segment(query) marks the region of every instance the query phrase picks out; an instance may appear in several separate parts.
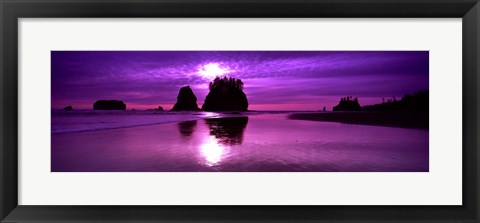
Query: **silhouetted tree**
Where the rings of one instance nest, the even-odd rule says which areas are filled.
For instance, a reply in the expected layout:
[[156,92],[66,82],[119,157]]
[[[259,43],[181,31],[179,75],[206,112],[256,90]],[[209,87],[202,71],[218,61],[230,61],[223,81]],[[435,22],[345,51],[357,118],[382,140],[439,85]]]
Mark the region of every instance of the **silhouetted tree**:
[[230,89],[234,89],[243,90],[243,86],[244,86],[243,82],[239,79],[234,78],[225,76],[223,78],[217,76],[213,81],[209,83],[209,90],[212,90],[216,88],[222,87],[226,87]]

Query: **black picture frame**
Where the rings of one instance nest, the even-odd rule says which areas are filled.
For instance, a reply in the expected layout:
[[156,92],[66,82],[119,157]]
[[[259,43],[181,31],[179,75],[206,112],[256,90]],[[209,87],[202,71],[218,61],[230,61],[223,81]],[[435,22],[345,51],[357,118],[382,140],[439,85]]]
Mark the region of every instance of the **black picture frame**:
[[[0,28],[1,44],[0,57],[1,77],[0,131],[0,222],[188,222],[362,222],[479,222],[479,130],[479,112],[480,6],[477,0],[256,0],[133,0],[120,0],[116,1],[102,0],[0,0],[1,23]],[[396,18],[462,18],[463,63],[462,90],[463,100],[463,205],[459,206],[221,206],[30,206],[18,205],[18,94],[18,18],[47,18],[71,18],[76,17],[99,18],[144,17],[203,17],[222,18],[233,17],[284,18],[301,17]]]

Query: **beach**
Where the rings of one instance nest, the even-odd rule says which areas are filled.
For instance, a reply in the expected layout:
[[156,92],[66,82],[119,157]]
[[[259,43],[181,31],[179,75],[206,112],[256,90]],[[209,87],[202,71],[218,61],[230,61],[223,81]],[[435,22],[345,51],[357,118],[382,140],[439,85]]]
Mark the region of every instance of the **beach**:
[[[108,119],[99,114],[98,119],[113,120],[109,123],[92,127],[87,124],[96,122],[93,114],[83,119],[61,122],[57,120],[71,120],[62,115],[54,119],[57,124],[52,134],[52,172],[233,172],[421,172],[429,171],[428,129],[416,128],[405,128],[352,124],[320,120],[311,121],[307,113],[260,113],[221,114],[200,112],[196,113],[149,114],[140,116],[131,114],[116,120],[117,114],[109,114]],[[120,120],[131,120],[128,125],[120,125]],[[313,112],[312,117],[322,117]]]

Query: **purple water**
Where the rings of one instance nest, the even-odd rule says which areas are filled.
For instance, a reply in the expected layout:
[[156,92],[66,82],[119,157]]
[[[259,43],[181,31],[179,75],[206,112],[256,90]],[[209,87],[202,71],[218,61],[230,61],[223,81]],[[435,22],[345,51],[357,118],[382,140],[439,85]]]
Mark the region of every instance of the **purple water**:
[[244,114],[194,113],[142,112],[98,112],[92,111],[79,114],[60,111],[52,113],[52,172],[196,172],[200,171],[251,172],[313,172],[336,171],[353,172],[428,171],[428,130],[342,124],[341,123],[294,120],[287,119],[285,114],[253,113]]
[[60,133],[77,132],[97,130],[139,126],[172,122],[195,120],[210,117],[218,117],[222,114],[207,112],[180,112],[154,111],[140,111],[132,110],[120,111],[114,110],[110,111],[94,110],[77,110],[73,111],[53,110],[52,113],[52,133]]

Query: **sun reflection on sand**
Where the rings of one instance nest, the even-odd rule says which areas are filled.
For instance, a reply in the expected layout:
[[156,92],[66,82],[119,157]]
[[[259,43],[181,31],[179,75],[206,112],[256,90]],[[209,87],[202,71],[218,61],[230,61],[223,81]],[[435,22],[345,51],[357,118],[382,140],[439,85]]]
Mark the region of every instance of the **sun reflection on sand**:
[[221,115],[220,113],[214,112],[203,112],[203,116],[206,118],[213,118],[220,117]]
[[208,137],[204,143],[200,145],[200,150],[201,154],[205,160],[206,161],[206,165],[211,166],[213,166],[220,162],[223,157],[226,153],[227,152],[227,148],[218,143],[217,139],[213,136],[208,136]]
[[248,122],[248,117],[231,117],[227,118],[214,118],[204,119],[205,123],[208,128],[209,135],[208,135],[200,146],[199,149],[200,154],[205,161],[206,165],[211,167],[219,164],[219,162],[223,160],[228,153],[229,153],[232,146],[241,145],[243,141],[243,133]]

